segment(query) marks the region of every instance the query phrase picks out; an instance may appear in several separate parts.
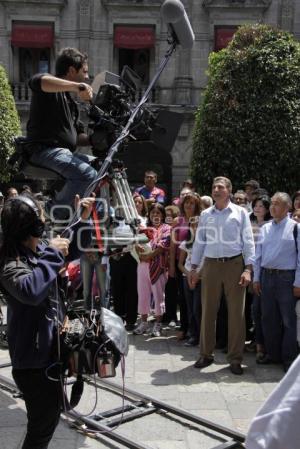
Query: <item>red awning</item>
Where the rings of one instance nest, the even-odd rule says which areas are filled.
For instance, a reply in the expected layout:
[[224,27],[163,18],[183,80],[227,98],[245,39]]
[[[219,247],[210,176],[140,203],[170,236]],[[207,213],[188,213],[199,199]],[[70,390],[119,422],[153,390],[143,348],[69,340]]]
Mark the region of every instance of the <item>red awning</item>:
[[11,42],[12,46],[18,47],[29,48],[52,48],[54,41],[54,32],[52,24],[35,24],[13,23],[12,25]]
[[154,28],[150,27],[136,27],[120,26],[116,26],[114,33],[114,44],[116,48],[137,49],[150,48],[155,45],[155,35]]
[[222,28],[216,28],[215,31],[215,51],[218,51],[226,47],[232,39],[234,34],[237,30],[237,27],[235,27],[229,28],[226,27]]

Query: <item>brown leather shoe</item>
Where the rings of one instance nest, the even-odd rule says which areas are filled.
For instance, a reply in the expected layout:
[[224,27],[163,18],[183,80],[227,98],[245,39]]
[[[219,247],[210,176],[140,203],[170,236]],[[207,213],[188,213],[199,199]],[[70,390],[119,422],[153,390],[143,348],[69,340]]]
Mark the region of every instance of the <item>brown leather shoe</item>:
[[194,367],[197,368],[204,368],[210,365],[214,362],[214,360],[213,358],[201,357],[195,362]]
[[242,375],[243,373],[243,368],[242,368],[240,363],[231,363],[229,369],[230,367],[230,370],[233,374],[238,375]]

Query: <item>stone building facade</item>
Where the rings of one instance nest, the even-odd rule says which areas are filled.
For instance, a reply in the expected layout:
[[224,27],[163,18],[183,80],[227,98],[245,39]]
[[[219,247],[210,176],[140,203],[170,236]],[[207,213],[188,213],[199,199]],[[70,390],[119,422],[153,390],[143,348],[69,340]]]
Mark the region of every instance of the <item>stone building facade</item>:
[[[160,11],[162,0],[1,0],[0,4],[0,62],[7,70],[23,125],[27,120],[30,97],[26,82],[34,72],[53,72],[55,57],[60,48],[68,46],[76,47],[89,54],[89,66],[91,77],[104,70],[119,73],[125,63],[137,71],[143,80],[144,87],[152,77],[167,48],[167,26],[162,22]],[[193,49],[183,51],[178,49],[161,76],[152,97],[152,101],[155,106],[177,111],[184,115],[184,121],[171,153],[149,147],[138,146],[124,156],[129,169],[130,182],[137,183],[142,181],[144,168],[151,168],[158,171],[160,180],[168,189],[170,195],[177,193],[181,182],[188,175],[189,169],[194,113],[199,103],[207,81],[206,74],[209,53],[225,46],[231,38],[237,27],[242,24],[262,22],[278,26],[293,33],[296,37],[300,37],[300,2],[296,0],[182,0],[192,24],[196,38]]]

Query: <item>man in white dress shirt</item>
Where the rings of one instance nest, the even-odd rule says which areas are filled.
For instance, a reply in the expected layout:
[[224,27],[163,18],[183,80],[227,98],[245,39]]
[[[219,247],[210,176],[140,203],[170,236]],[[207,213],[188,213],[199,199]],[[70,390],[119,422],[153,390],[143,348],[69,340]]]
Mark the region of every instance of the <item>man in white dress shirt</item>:
[[203,211],[200,217],[192,253],[192,270],[189,278],[191,287],[196,284],[198,277],[196,268],[202,264],[201,274],[202,282],[201,294],[202,298],[202,316],[200,338],[200,357],[195,364],[195,368],[203,368],[214,362],[213,354],[215,346],[215,324],[223,289],[226,297],[228,312],[228,360],[231,372],[237,375],[244,374],[241,365],[245,339],[245,321],[244,317],[245,299],[245,288],[251,281],[252,266],[255,255],[255,248],[252,230],[247,210],[229,201],[232,190],[231,180],[224,177],[218,177],[213,180],[212,195],[215,205]]

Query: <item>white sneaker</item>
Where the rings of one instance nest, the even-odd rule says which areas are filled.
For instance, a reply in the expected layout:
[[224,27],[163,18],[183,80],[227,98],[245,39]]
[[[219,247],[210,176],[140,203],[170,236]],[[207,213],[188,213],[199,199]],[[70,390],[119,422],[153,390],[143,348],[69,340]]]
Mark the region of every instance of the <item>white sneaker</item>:
[[140,335],[141,335],[147,332],[149,327],[148,322],[142,321],[141,321],[139,325],[133,330],[133,334]]
[[173,320],[171,320],[168,325],[169,328],[175,328],[176,326],[176,322]]
[[155,322],[153,327],[152,334],[150,334],[154,337],[160,337],[161,335],[161,333],[162,327],[160,322]]

